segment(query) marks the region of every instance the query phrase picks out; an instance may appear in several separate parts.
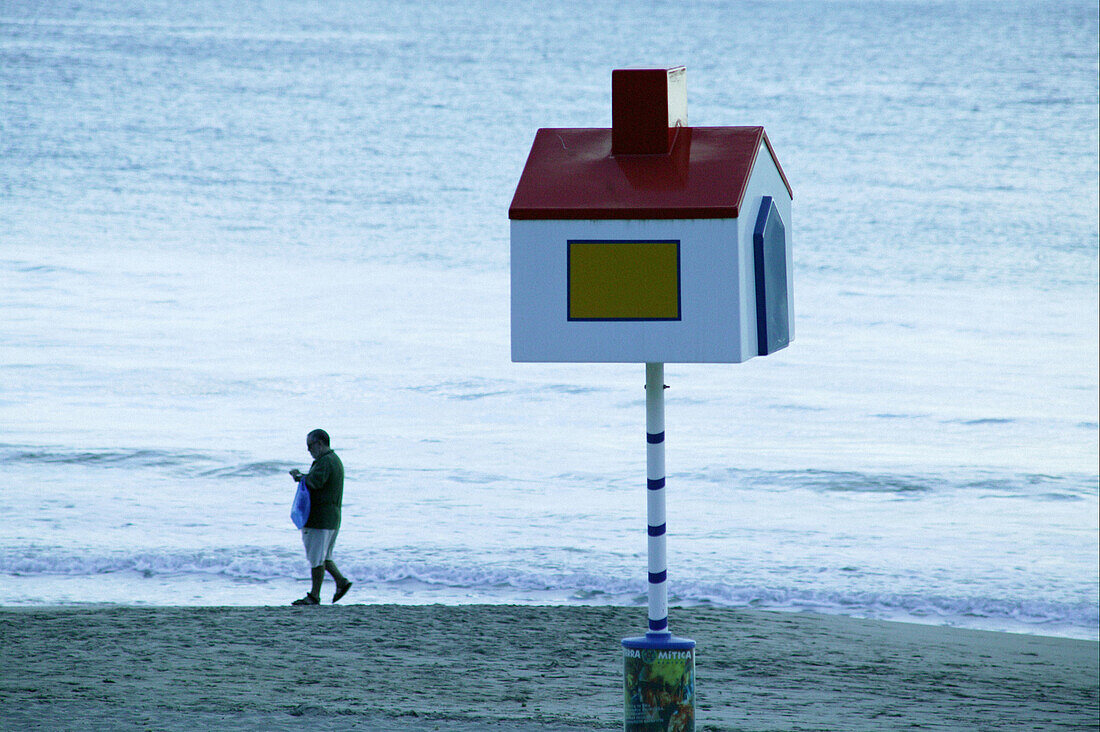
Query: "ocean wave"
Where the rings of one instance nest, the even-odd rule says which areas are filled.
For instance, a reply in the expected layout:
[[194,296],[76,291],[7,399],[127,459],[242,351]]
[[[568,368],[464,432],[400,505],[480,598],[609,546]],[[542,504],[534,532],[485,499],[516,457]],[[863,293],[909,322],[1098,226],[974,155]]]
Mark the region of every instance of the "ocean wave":
[[404,388],[408,391],[461,401],[469,401],[514,394],[516,390],[508,386],[511,382],[507,382],[497,379],[476,378],[464,380],[454,380]]
[[1043,626],[1068,626],[1087,630],[1094,635],[1100,631],[1100,608],[1093,602],[1065,603],[1041,600],[974,597],[953,597],[907,593],[843,592],[828,590],[741,586],[734,587],[708,583],[677,588],[685,603],[704,602],[720,606],[809,611],[886,619],[915,621],[954,625],[981,625],[981,621],[1001,621],[1039,628]]
[[200,473],[203,477],[222,478],[241,478],[260,477],[284,474],[292,464],[274,461],[248,463],[220,468],[211,469]]
[[[878,493],[913,499],[955,491],[981,491],[991,496],[1020,498],[1039,501],[1065,501],[1097,496],[1100,491],[1100,474],[1083,474],[995,473],[960,469],[953,472],[903,473],[809,469],[791,470],[744,469],[713,466],[697,471],[671,473],[672,480],[716,485],[736,490],[775,491],[802,490],[821,493]],[[296,464],[275,460],[241,460],[244,456],[230,452],[210,453],[185,449],[178,450],[143,448],[97,448],[81,449],[58,446],[0,444],[0,465],[46,465],[112,469],[150,469],[174,477],[200,477],[214,479],[250,479],[280,475]],[[489,483],[513,480],[511,475],[468,471],[445,471],[449,480],[458,482]]]
[[75,576],[92,576],[118,572],[132,571],[146,576],[199,574],[224,576],[230,578],[261,580],[300,576],[302,560],[298,551],[255,547],[240,547],[231,549],[171,550],[153,550],[133,552],[118,551],[94,552],[32,546],[28,548],[0,553],[0,573],[15,576],[48,575]]
[[[682,577],[671,586],[670,604],[815,612],[922,623],[1011,630],[1094,638],[1100,635],[1100,609],[1095,601],[1062,602],[1033,598],[954,597],[940,594],[891,593],[693,581]],[[407,591],[409,587],[419,588],[427,598],[446,590],[468,602],[563,601],[584,604],[644,605],[647,589],[643,577],[627,579],[595,571],[478,564],[474,561],[459,565],[427,560],[401,561],[348,552],[339,559],[343,571],[365,585]],[[256,581],[301,580],[309,575],[303,558],[297,549],[247,546],[204,550],[88,552],[38,546],[0,552],[0,575],[19,577],[84,577],[127,572],[162,578],[197,576]],[[0,603],[7,601],[0,590]]]
[[141,448],[68,449],[60,447],[50,447],[0,444],[0,463],[13,466],[21,464],[40,465],[64,465],[89,468],[142,469],[160,470],[170,475],[191,477],[197,475],[209,478],[247,478],[277,475],[289,469],[294,464],[274,461],[237,462],[232,454],[212,454],[189,450],[168,450]]
[[1052,475],[1026,473],[1020,474],[988,474],[980,472],[909,474],[824,470],[817,469],[768,471],[727,468],[713,468],[702,471],[674,473],[670,478],[717,484],[738,489],[777,491],[796,490],[829,493],[882,493],[912,497],[956,491],[982,491],[1000,496],[1016,496],[1041,500],[1072,500],[1100,493],[1100,476],[1080,474]]
[[720,468],[692,473],[675,473],[670,477],[724,485],[735,488],[755,490],[807,490],[815,492],[856,492],[910,494],[924,494],[950,487],[949,481],[935,476],[912,476],[882,473],[868,473],[853,471],[833,471],[816,469],[771,471],[728,468]]
[[14,271],[25,274],[60,274],[84,276],[90,274],[88,271],[60,265],[40,264],[16,260],[8,260],[4,261],[0,261],[0,265],[6,266],[10,266]]
[[188,451],[178,452],[150,449],[104,449],[78,450],[58,448],[0,445],[0,460],[6,464],[30,463],[79,465],[113,467],[150,467],[159,468],[186,465],[193,468],[195,464],[210,461],[210,456]]
[[608,389],[574,384],[521,385],[513,380],[481,378],[475,378],[464,380],[452,380],[403,388],[407,391],[459,401],[471,401],[502,396],[522,396],[528,398],[544,398],[548,394],[583,395],[607,390]]

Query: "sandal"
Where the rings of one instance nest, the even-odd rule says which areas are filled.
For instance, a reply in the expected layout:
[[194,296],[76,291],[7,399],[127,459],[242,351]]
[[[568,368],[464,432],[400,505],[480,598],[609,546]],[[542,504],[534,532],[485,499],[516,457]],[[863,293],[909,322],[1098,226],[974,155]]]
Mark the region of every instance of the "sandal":
[[319,599],[308,593],[305,597],[292,602],[292,605],[297,606],[306,606],[319,605],[320,603]]
[[348,592],[351,587],[353,583],[349,581],[342,586],[338,587],[333,597],[332,602],[335,603],[339,600]]

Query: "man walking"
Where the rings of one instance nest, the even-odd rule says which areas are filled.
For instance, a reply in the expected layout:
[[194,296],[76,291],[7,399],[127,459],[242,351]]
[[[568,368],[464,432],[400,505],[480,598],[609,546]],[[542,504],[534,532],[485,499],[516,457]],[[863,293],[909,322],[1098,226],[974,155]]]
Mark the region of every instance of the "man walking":
[[346,594],[352,585],[340,572],[332,559],[333,549],[340,525],[344,475],[344,470],[341,460],[331,448],[329,435],[323,430],[315,429],[307,435],[307,448],[314,460],[308,473],[304,477],[298,469],[291,470],[290,475],[297,482],[304,479],[310,495],[310,510],[308,518],[301,532],[306,553],[311,569],[312,588],[304,598],[294,601],[292,605],[318,605],[320,601],[320,591],[326,570],[336,582],[336,590],[332,602],[337,602]]

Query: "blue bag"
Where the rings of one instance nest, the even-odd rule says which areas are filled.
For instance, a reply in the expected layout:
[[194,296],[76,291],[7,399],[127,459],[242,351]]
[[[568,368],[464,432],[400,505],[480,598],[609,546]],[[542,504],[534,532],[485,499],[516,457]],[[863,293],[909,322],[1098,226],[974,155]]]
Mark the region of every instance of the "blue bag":
[[291,512],[291,519],[295,526],[299,529],[304,527],[308,519],[310,511],[310,495],[304,479],[300,480],[293,500]]

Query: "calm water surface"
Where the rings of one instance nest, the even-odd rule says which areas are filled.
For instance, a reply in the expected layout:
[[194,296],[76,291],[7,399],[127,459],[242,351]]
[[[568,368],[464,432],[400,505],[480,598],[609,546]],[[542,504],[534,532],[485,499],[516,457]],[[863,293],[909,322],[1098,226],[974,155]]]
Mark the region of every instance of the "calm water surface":
[[272,3],[0,3],[0,461],[7,518],[0,529],[0,604],[281,604],[299,596],[308,573],[288,512],[293,485],[285,471],[308,465],[303,436],[314,426],[329,430],[349,472],[339,558],[360,602],[520,602],[645,604],[644,371],[641,365],[532,365],[509,363],[507,207],[537,127],[610,126],[610,70],[633,65],[686,64],[692,125],[764,124],[794,189],[796,339],[785,352],[744,364],[667,367],[670,583],[673,601],[814,611],[1090,638],[1098,633],[1098,118],[1096,6],[1087,2],[932,2],[446,3]]

